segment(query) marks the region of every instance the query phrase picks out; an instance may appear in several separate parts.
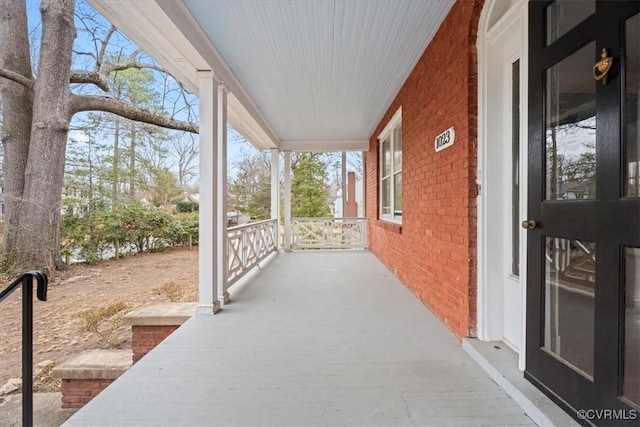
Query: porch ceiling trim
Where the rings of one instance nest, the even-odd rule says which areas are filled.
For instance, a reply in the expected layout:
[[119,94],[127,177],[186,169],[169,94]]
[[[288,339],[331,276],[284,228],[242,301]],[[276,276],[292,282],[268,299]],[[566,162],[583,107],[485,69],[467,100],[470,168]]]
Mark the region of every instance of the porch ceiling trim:
[[281,151],[308,152],[329,152],[352,151],[369,151],[369,140],[337,140],[335,141],[281,141],[280,146]]

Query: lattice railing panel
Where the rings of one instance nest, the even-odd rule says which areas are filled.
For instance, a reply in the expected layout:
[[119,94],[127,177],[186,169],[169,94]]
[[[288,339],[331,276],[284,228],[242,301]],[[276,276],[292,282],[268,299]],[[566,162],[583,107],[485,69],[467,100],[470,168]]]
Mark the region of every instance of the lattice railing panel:
[[229,287],[271,253],[277,251],[276,243],[277,221],[274,219],[228,228],[228,273],[227,277]]
[[368,218],[292,218],[291,223],[292,249],[368,249]]

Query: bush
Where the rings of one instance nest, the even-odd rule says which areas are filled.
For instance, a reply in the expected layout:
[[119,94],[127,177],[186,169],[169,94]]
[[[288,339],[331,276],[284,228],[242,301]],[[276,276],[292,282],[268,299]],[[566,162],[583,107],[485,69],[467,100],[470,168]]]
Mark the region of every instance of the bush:
[[74,256],[85,262],[93,262],[103,259],[106,254],[117,249],[119,255],[130,253],[160,251],[174,246],[197,244],[199,215],[197,211],[172,215],[159,209],[144,205],[138,201],[130,201],[113,209],[105,208],[88,212],[82,215],[73,214],[69,211],[63,215],[61,231],[61,251],[69,257]]
[[115,303],[79,312],[78,316],[82,320],[79,329],[82,332],[90,332],[96,336],[100,342],[112,348],[117,348],[122,342],[120,337],[116,336],[116,332],[122,325],[122,318],[129,307],[126,303],[120,301]]
[[183,213],[198,212],[199,208],[199,204],[198,202],[188,201],[180,201],[182,202],[178,202],[176,206],[179,213]]

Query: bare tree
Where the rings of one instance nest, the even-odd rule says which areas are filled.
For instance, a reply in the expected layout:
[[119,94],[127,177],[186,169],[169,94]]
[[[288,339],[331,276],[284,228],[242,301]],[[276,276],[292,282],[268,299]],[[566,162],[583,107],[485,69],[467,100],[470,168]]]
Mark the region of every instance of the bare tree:
[[64,268],[60,253],[59,230],[66,144],[71,120],[75,114],[87,111],[106,111],[128,119],[148,123],[167,128],[197,133],[196,125],[138,107],[112,97],[93,93],[85,87],[92,86],[109,93],[109,76],[118,71],[136,68],[161,69],[151,61],[142,61],[143,53],[138,50],[115,61],[108,52],[109,43],[117,30],[112,26],[101,39],[97,37],[90,41],[94,47],[77,53],[94,66],[72,71],[72,55],[76,30],[74,16],[75,0],[42,0],[40,8],[42,24],[37,74],[32,68],[25,0],[0,0],[0,95],[3,101],[2,141],[4,149],[5,200],[8,216],[5,226],[4,255],[15,255],[18,268]]
[[199,153],[199,147],[197,139],[191,134],[184,133],[180,135],[174,135],[170,142],[171,155],[174,159],[178,168],[178,179],[182,187],[186,190],[192,186],[198,173],[197,167],[198,167],[197,161]]

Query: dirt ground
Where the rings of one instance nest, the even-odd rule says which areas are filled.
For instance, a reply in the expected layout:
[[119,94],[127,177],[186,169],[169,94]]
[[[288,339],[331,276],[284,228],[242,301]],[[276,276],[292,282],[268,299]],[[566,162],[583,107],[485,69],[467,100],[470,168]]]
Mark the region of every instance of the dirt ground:
[[[194,249],[177,249],[161,253],[141,254],[116,260],[105,261],[90,265],[74,265],[67,272],[58,273],[49,285],[47,302],[34,300],[34,365],[48,360],[58,364],[83,349],[110,347],[94,333],[79,331],[82,322],[81,311],[89,310],[98,314],[101,308],[122,302],[128,306],[120,315],[140,306],[156,302],[183,301],[197,301],[198,251]],[[0,305],[0,388],[10,378],[19,378],[21,374],[21,293],[20,288]],[[131,348],[131,332],[129,327],[122,326],[110,336],[120,342],[116,348]],[[36,379],[36,387],[41,386],[39,391],[56,392],[56,385],[43,381],[40,385]],[[108,320],[99,327],[103,329],[111,325]]]

